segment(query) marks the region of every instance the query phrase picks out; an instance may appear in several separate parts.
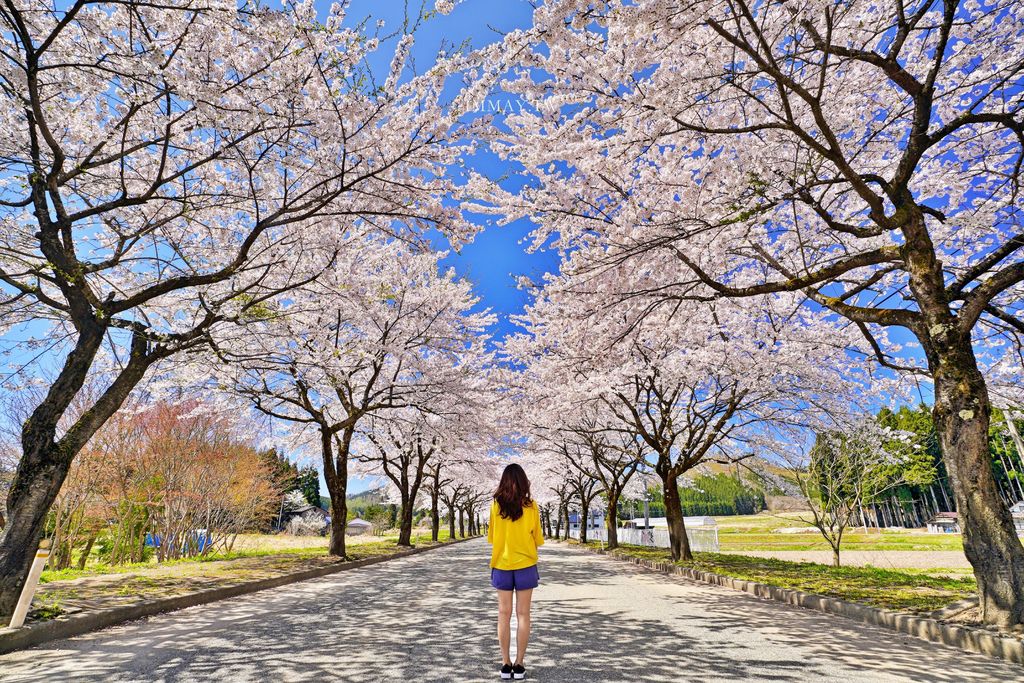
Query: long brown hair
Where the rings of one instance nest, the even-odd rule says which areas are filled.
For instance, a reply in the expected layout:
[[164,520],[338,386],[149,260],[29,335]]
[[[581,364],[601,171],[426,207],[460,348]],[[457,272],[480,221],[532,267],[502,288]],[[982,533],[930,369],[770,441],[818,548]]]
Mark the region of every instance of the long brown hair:
[[531,504],[530,484],[525,472],[520,465],[513,463],[506,466],[501,477],[499,484],[493,496],[500,509],[500,516],[516,522],[523,514],[523,507]]

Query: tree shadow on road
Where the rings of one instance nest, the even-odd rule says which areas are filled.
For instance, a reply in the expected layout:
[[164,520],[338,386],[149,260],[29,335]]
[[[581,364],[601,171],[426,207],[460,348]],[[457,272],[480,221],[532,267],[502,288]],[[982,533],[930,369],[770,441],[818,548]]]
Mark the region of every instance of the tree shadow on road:
[[[496,680],[495,597],[488,581],[485,545],[475,541],[257,594],[149,619],[0,659],[0,681],[393,681],[405,679],[444,681]],[[912,681],[1016,680],[1019,670],[992,659],[967,654],[801,609],[770,603],[726,589],[698,586],[559,545],[542,549],[542,586],[535,592],[534,633],[527,661],[532,679],[540,681],[733,681],[897,680]],[[954,673],[935,664],[936,653],[958,664]],[[665,592],[664,581],[679,583]]]

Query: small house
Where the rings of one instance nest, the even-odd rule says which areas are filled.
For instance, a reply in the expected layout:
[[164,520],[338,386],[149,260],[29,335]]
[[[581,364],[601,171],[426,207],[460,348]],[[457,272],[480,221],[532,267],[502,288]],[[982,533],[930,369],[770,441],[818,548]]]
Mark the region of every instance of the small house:
[[1010,507],[1010,510],[1016,531],[1018,535],[1024,535],[1024,501],[1019,501]]
[[955,512],[939,512],[927,521],[927,529],[928,533],[961,533],[961,530],[958,519],[958,514]]
[[349,521],[346,526],[345,534],[349,536],[359,535],[363,535],[371,533],[373,529],[373,524],[358,517],[356,517]]

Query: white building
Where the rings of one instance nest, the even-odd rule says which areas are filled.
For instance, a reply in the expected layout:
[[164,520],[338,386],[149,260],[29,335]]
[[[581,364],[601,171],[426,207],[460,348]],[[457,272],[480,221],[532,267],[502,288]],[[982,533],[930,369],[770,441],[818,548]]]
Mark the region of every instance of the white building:
[[[717,522],[713,517],[707,516],[692,516],[688,517],[684,517],[684,526],[687,528],[717,528]],[[667,517],[650,517],[649,522],[650,528],[659,529],[668,529]],[[624,522],[623,526],[627,528],[644,528],[644,518],[640,517],[635,519]]]
[[940,512],[927,521],[927,531],[930,533],[961,533],[957,512]]
[[1016,531],[1018,535],[1024,535],[1024,501],[1019,501],[1010,507],[1010,511],[1012,516]]
[[364,535],[372,532],[373,524],[360,518],[357,517],[347,522],[345,534],[350,536],[355,535]]

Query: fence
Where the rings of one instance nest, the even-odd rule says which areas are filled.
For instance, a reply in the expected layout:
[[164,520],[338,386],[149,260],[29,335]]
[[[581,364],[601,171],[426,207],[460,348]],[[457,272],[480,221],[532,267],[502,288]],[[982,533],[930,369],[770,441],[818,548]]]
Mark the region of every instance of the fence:
[[[620,528],[616,531],[619,543],[666,548],[670,547],[668,530],[663,528],[645,529]],[[718,552],[720,548],[717,527],[707,528],[691,528],[687,527],[686,532],[691,549],[696,552]],[[588,540],[596,540],[607,542],[607,530],[602,527],[588,529]],[[571,538],[579,539],[579,528],[570,530],[569,534]]]

